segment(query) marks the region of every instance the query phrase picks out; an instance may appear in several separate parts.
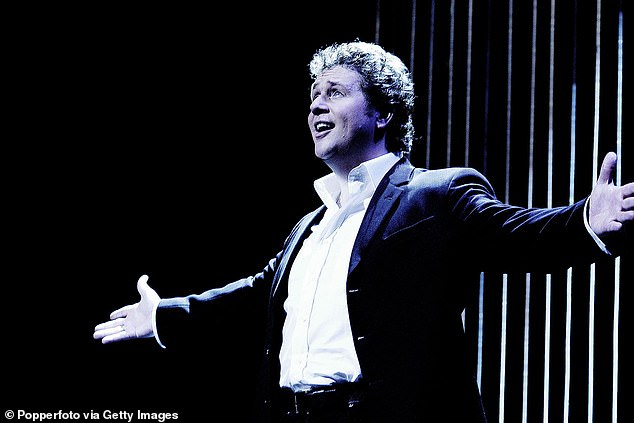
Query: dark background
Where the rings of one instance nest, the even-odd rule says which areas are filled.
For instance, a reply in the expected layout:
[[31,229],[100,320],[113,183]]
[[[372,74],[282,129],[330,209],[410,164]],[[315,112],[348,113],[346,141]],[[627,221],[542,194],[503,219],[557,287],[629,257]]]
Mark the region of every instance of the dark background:
[[260,357],[261,332],[256,330],[265,318],[252,307],[235,308],[227,305],[219,315],[218,328],[210,327],[186,348],[161,350],[152,339],[103,346],[92,338],[94,325],[106,320],[112,310],[137,301],[136,282],[141,273],[150,275],[149,284],[165,297],[199,292],[258,272],[277,253],[290,229],[303,214],[319,205],[311,181],[328,171],[313,155],[312,142],[306,123],[310,82],[307,65],[315,49],[334,41],[373,38],[375,9],[356,2],[337,2],[336,10],[307,8],[302,3],[284,4],[268,3],[186,6],[152,3],[142,5],[82,4],[6,11],[5,19],[11,22],[8,38],[11,98],[8,120],[12,125],[4,169],[6,225],[3,322],[4,408],[32,411],[96,411],[111,410],[179,412],[180,421],[198,421],[203,415],[214,421],[238,421],[249,413]]
[[[534,206],[546,206],[549,2],[539,1],[534,162],[529,164],[529,122],[531,87],[531,3],[514,1],[512,148],[506,151],[507,1],[474,0],[470,122],[466,122],[466,2],[456,2],[452,108],[448,105],[450,18],[449,1],[417,1],[416,37],[411,37],[413,1],[344,0],[315,3],[279,2],[195,6],[170,4],[29,6],[4,11],[5,131],[2,160],[3,247],[2,341],[5,409],[36,411],[112,411],[179,412],[180,421],[240,421],[249,415],[259,367],[263,316],[256,304],[223,304],[218,311],[218,325],[196,334],[181,348],[160,349],[152,339],[106,345],[92,339],[94,326],[108,319],[110,311],[138,300],[136,281],[143,273],[162,297],[200,292],[260,271],[277,251],[296,221],[320,203],[310,186],[328,169],[315,158],[307,124],[309,84],[308,63],[315,49],[337,41],[375,41],[377,6],[380,2],[380,42],[413,66],[418,98],[415,120],[418,134],[412,157],[414,164],[433,168],[465,165],[464,133],[471,134],[469,164],[487,175],[502,200],[509,189],[511,203],[527,205],[529,171],[534,170]],[[596,2],[557,1],[555,94],[554,205],[568,203],[571,85],[577,84],[575,199],[588,195],[592,186]],[[597,316],[594,399],[596,416],[609,416],[611,406],[613,262],[597,265]],[[585,421],[588,398],[588,268],[574,269],[571,418]],[[521,410],[525,275],[510,275],[505,410],[508,421],[518,421]],[[483,397],[491,421],[497,421],[500,371],[501,275],[486,274]],[[603,0],[600,156],[615,148],[616,35],[619,1]],[[531,377],[528,413],[540,421],[543,391],[544,275],[533,275],[531,313]],[[565,274],[553,275],[553,317],[550,419],[559,422],[562,413]],[[623,117],[623,180],[632,181],[631,120]],[[633,261],[631,253],[622,256],[621,312],[625,319]],[[435,15],[433,86],[427,86],[431,14]],[[624,69],[624,111],[631,96],[631,71]],[[625,8],[625,55],[631,48],[632,33]],[[469,329],[477,319],[477,310],[466,315]],[[427,110],[429,94],[434,98],[432,110]],[[507,152],[512,164],[506,175]],[[627,353],[622,334],[620,351]],[[447,124],[450,110],[452,138]]]

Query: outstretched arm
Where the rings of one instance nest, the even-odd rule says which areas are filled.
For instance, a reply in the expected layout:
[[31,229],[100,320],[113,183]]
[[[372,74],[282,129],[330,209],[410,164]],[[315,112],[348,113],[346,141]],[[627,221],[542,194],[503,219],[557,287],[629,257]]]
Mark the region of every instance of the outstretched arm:
[[588,214],[589,224],[592,230],[600,237],[616,232],[620,231],[624,223],[634,221],[634,183],[630,183],[620,186],[614,185],[613,176],[616,167],[617,157],[615,153],[611,152],[604,157],[597,183],[594,188],[591,194]]
[[160,298],[154,289],[150,288],[147,283],[148,279],[148,275],[142,275],[137,282],[137,289],[141,297],[139,302],[134,304],[125,306],[114,311],[110,315],[110,320],[96,326],[93,334],[94,339],[101,340],[104,344],[138,338],[146,338],[154,336],[153,321],[153,315],[158,305]]

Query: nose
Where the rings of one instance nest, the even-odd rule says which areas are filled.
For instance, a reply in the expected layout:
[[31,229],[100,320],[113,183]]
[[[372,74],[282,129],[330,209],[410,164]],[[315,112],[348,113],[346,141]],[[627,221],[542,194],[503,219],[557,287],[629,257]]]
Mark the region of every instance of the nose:
[[324,97],[325,96],[320,95],[316,97],[315,97],[311,103],[310,106],[310,112],[315,115],[318,115],[323,113],[327,113],[329,110],[327,103]]

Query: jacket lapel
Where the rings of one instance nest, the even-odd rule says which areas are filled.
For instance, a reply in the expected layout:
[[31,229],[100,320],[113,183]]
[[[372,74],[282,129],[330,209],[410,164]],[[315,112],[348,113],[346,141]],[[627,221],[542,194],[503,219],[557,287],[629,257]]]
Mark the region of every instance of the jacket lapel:
[[404,190],[400,187],[409,181],[414,168],[406,158],[402,158],[393,168],[392,171],[387,174],[379,184],[371,200],[359,230],[353,249],[349,266],[348,274],[352,273],[357,266],[361,259],[365,249],[374,238],[378,230],[387,216],[389,211],[398,204],[398,199]]
[[[391,209],[398,203],[398,199],[404,189],[400,187],[408,182],[414,169],[408,159],[404,158],[398,162],[380,183],[371,200],[359,230],[352,252],[348,274],[354,270],[360,261],[364,250],[372,240]],[[311,227],[319,222],[325,211],[326,207],[322,206],[309,214],[299,223],[291,234],[286,248],[281,256],[279,265],[274,277],[271,298],[277,294],[279,286],[287,278],[288,270],[288,264],[293,261],[301,245]]]
[[296,226],[292,233],[289,235],[289,239],[283,253],[280,258],[280,262],[274,276],[273,284],[273,288],[271,292],[271,298],[276,295],[281,281],[287,278],[288,268],[288,263],[292,261],[296,256],[302,241],[305,239],[309,230],[313,225],[317,224],[322,217],[326,209],[325,205],[324,205],[303,218]]

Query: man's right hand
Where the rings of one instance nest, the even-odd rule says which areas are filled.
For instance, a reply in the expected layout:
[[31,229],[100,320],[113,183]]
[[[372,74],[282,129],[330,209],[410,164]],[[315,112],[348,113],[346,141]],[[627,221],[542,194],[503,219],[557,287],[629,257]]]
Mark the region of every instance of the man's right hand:
[[101,340],[103,344],[138,338],[145,338],[154,336],[153,323],[153,314],[160,300],[159,294],[147,284],[148,276],[142,274],[137,283],[137,289],[141,297],[140,301],[134,304],[125,306],[114,311],[110,315],[110,320],[96,326],[93,337],[97,340]]

